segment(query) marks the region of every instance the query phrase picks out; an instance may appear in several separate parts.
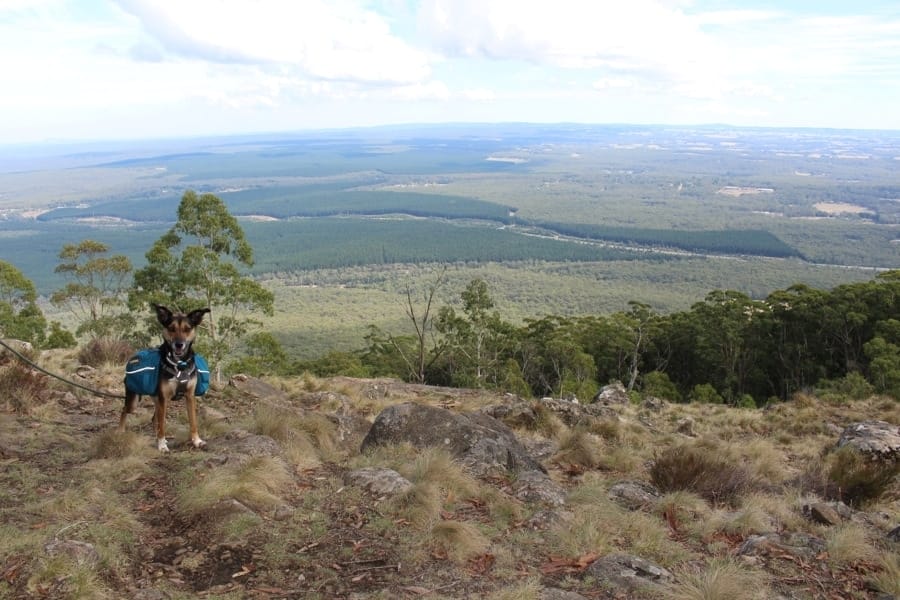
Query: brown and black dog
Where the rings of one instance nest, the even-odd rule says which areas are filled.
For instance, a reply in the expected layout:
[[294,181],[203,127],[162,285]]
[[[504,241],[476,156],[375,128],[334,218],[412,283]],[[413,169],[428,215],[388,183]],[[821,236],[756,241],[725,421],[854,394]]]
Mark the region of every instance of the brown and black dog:
[[[157,438],[157,447],[160,452],[169,452],[165,434],[167,404],[170,400],[183,396],[186,404],[192,445],[196,448],[202,448],[205,444],[198,434],[196,397],[194,393],[198,378],[192,345],[196,335],[196,329],[201,323],[205,314],[211,312],[209,308],[198,309],[186,314],[173,312],[165,306],[153,304],[158,320],[162,326],[164,341],[160,348],[160,361],[157,391],[155,398],[155,419]],[[119,431],[124,431],[127,415],[133,412],[138,394],[130,391],[126,391],[125,402],[120,418]]]

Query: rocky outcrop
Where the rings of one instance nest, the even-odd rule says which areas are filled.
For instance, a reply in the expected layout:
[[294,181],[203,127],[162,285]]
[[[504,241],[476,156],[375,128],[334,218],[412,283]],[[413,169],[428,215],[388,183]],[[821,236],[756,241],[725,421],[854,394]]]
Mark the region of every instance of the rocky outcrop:
[[608,496],[619,505],[631,510],[635,510],[651,506],[659,499],[660,495],[659,490],[651,484],[640,481],[620,481],[609,488]]
[[544,466],[530,456],[509,427],[491,416],[480,412],[456,413],[444,409],[411,402],[390,406],[378,415],[361,445],[361,451],[380,445],[407,443],[419,448],[432,447],[443,448],[478,475],[498,470],[514,473],[533,470],[545,472]]
[[627,405],[630,401],[628,393],[624,385],[620,381],[604,386],[594,397],[591,402],[609,406],[622,405]]
[[871,420],[854,423],[846,427],[841,434],[837,444],[838,448],[849,446],[871,458],[883,461],[897,461],[900,457],[900,427],[883,421]]

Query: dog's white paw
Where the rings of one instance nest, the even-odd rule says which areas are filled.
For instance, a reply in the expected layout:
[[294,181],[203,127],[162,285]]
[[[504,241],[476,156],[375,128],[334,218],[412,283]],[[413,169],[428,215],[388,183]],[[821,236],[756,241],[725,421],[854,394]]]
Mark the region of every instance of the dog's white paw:
[[206,444],[206,442],[200,438],[198,437],[192,439],[192,443],[195,448],[200,449],[205,448]]
[[157,440],[157,448],[159,452],[165,452],[165,453],[169,452],[169,450],[166,439],[165,438],[161,438]]

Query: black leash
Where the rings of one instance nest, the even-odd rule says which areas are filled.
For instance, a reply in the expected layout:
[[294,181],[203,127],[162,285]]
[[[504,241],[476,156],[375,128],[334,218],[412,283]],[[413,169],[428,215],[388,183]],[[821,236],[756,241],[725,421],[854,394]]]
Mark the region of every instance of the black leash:
[[124,394],[115,394],[94,389],[70,380],[66,379],[47,370],[38,365],[0,339],[0,345],[7,349],[21,361],[27,364],[45,374],[69,385],[89,392],[95,395],[105,397],[120,399],[124,399]]

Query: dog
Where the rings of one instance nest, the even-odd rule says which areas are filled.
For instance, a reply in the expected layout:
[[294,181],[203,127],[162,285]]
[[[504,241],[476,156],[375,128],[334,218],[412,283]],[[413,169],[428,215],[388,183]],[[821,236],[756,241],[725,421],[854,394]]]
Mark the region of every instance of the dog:
[[[197,421],[197,410],[195,392],[198,376],[192,344],[196,337],[196,332],[205,314],[210,312],[209,308],[198,309],[186,314],[180,312],[175,313],[165,306],[153,304],[158,321],[162,325],[164,342],[159,348],[160,363],[155,398],[155,412],[154,416],[157,438],[157,449],[161,452],[169,452],[165,434],[167,405],[169,401],[184,396],[188,415],[191,443],[196,448],[202,448],[207,444],[199,435]],[[125,400],[118,428],[119,432],[124,432],[127,415],[132,413],[139,394],[126,389]]]

